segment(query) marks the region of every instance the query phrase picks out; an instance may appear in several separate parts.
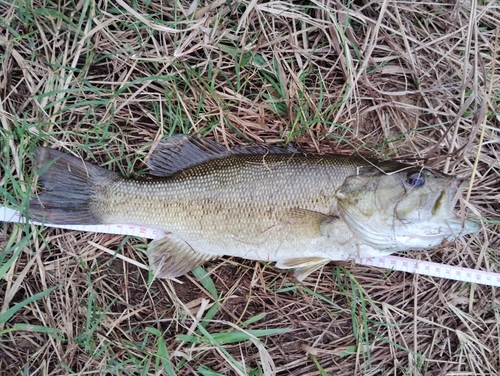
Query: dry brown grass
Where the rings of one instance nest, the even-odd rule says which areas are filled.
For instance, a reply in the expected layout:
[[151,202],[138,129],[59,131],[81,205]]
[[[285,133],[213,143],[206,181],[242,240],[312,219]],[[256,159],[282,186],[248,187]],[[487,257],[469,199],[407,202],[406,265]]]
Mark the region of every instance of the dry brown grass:
[[[500,68],[497,36],[500,5],[495,0],[476,2],[354,2],[348,4],[327,0],[305,1],[216,1],[198,5],[183,1],[130,3],[123,0],[92,2],[14,2],[1,1],[0,141],[2,170],[0,190],[4,202],[22,209],[26,206],[31,179],[30,166],[33,147],[42,143],[80,152],[100,164],[131,175],[144,167],[143,160],[154,141],[175,133],[202,133],[229,146],[241,143],[294,143],[307,150],[324,153],[353,152],[429,165],[448,173],[472,175],[469,212],[484,219],[482,232],[410,257],[499,272],[500,174]],[[202,374],[201,365],[221,374],[272,374],[271,360],[278,375],[497,375],[500,368],[500,300],[496,288],[358,266],[330,264],[299,285],[288,275],[262,263],[232,259],[206,265],[216,290],[215,297],[207,278],[201,282],[190,274],[181,278],[183,285],[161,280],[149,281],[147,271],[104,251],[117,252],[140,265],[146,264],[144,239],[3,224],[0,229],[0,247],[21,252],[0,274],[0,308],[2,313],[34,295],[55,286],[51,293],[19,308],[12,317],[0,324],[0,374],[134,374],[149,375],[168,374],[169,367],[177,368],[178,375]],[[293,330],[260,338],[265,348],[254,340],[218,345],[210,337],[221,331],[234,332],[236,328]],[[204,337],[195,344],[179,335]],[[249,323],[244,322],[261,313],[266,316]],[[4,253],[3,266],[14,255]],[[47,332],[39,328],[56,328],[58,332]],[[236,361],[246,367],[238,372]]]

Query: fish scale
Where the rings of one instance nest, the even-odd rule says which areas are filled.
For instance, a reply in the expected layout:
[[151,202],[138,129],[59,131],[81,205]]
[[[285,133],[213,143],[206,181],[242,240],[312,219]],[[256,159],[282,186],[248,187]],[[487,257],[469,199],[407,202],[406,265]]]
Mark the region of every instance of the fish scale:
[[[207,245],[206,250],[219,246],[225,247],[228,255],[237,256],[243,251],[249,251],[247,245],[269,243],[270,248],[265,259],[271,259],[271,255],[276,253],[276,243],[282,244],[281,249],[286,252],[297,239],[286,239],[283,233],[290,210],[298,208],[335,216],[335,191],[346,177],[354,172],[353,166],[338,167],[338,161],[322,157],[278,155],[259,156],[237,155],[205,163],[189,171],[182,171],[173,176],[144,184],[128,179],[121,179],[112,184],[101,198],[105,210],[98,214],[104,223],[126,222],[142,224],[167,230],[181,237],[189,243],[205,241]],[[317,236],[318,231],[309,235],[305,228],[302,236]],[[296,175],[302,171],[303,179],[297,182]],[[236,240],[242,244],[230,247]],[[304,173],[304,165],[311,166]],[[289,247],[284,247],[285,242],[291,243]],[[338,184],[333,184],[332,176]],[[280,227],[280,232],[272,230]],[[345,158],[348,163],[351,158]]]
[[159,145],[149,162],[155,177],[144,179],[131,179],[52,149],[37,148],[36,155],[38,169],[45,172],[38,178],[45,190],[30,202],[30,214],[33,218],[57,224],[97,224],[130,223],[161,229],[169,233],[149,244],[148,253],[151,267],[156,276],[169,278],[181,275],[208,260],[221,256],[234,256],[257,260],[276,261],[279,268],[295,268],[295,275],[300,280],[330,260],[347,260],[359,257],[376,257],[402,250],[422,250],[438,245],[444,240],[452,240],[461,235],[478,230],[478,225],[468,220],[461,222],[453,212],[456,200],[455,195],[462,183],[462,179],[394,162],[378,162],[358,157],[335,155],[313,155],[260,147],[239,148],[229,151],[215,142],[191,137],[175,137]]

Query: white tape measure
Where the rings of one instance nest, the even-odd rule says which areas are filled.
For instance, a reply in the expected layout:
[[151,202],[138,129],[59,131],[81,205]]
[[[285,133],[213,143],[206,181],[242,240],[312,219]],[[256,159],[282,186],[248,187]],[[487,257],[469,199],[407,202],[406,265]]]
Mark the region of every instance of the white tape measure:
[[[395,256],[388,256],[359,259],[354,260],[359,264],[412,273],[466,282],[482,284],[493,286],[500,286],[500,273],[495,273],[425,261],[423,261]],[[129,224],[97,225],[59,225],[45,224],[46,227],[53,227],[81,231],[127,235],[155,239],[164,235],[165,231],[137,225]],[[0,221],[11,222],[24,223],[25,221],[17,211],[1,206],[0,207]],[[37,225],[42,225],[38,222],[33,221],[29,223]]]
[[500,286],[500,273],[495,273],[437,263],[417,260],[394,256],[387,256],[385,257],[378,257],[372,258],[356,259],[356,262],[368,266],[373,266],[400,271],[454,280],[488,285],[493,286]]

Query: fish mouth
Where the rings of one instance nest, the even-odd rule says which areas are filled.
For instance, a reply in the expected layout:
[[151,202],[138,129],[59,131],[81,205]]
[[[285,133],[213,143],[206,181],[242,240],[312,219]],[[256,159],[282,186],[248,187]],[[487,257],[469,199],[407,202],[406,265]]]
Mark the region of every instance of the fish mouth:
[[450,181],[449,186],[441,190],[437,196],[432,207],[431,211],[432,215],[438,215],[442,210],[446,214],[455,216],[454,210],[460,198],[460,194],[468,181],[464,179],[456,177]]
[[456,178],[454,179],[453,179],[449,188],[448,189],[448,196],[450,208],[452,210],[454,209],[457,203],[460,198],[460,195],[463,190],[468,183],[468,179]]
[[460,236],[478,231],[481,227],[477,223],[467,219],[455,212],[455,209],[459,200],[460,200],[462,191],[469,182],[470,180],[456,177],[450,181],[449,186],[441,190],[435,197],[436,197],[432,206],[431,213],[436,219],[440,218],[446,222],[453,234],[453,237]]

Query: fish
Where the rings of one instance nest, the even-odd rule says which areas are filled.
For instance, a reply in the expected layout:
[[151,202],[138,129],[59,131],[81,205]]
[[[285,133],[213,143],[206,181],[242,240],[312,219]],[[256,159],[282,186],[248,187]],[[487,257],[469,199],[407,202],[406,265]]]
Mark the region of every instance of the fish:
[[54,149],[38,147],[34,152],[41,192],[34,194],[29,205],[29,218],[49,224],[75,224],[79,225],[128,223],[160,229],[166,232],[164,236],[149,243],[147,252],[151,271],[156,278],[176,278],[211,260],[225,256],[272,262],[280,269],[293,269],[295,278],[300,281],[329,262],[359,258],[384,256],[401,251],[424,251],[479,230],[481,225],[454,212],[466,180],[418,166],[413,166],[394,161],[377,161],[358,156],[308,154],[293,148],[284,149],[273,146],[240,146],[230,150],[217,142],[196,136],[177,135],[161,142],[151,153],[148,161],[149,175],[136,180]]

